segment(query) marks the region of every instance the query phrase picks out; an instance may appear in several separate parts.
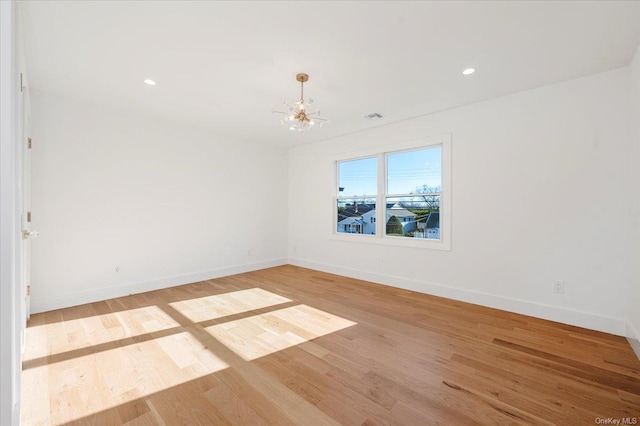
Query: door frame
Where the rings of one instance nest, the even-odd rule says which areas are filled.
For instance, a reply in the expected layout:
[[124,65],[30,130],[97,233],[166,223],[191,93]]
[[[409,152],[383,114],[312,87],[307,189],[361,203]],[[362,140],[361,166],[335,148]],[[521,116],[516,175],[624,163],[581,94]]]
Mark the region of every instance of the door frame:
[[[30,106],[29,89],[27,76],[22,65],[21,81],[20,112],[18,121],[19,131],[18,145],[17,150],[21,158],[17,160],[20,197],[19,203],[20,209],[21,232],[32,230],[29,216],[31,209],[30,201],[31,187],[31,151]],[[22,322],[23,331],[22,335],[21,350],[24,353],[25,335],[27,322],[30,317],[30,295],[28,289],[30,285],[30,262],[31,238],[21,238],[20,274],[19,278],[21,309],[20,318]]]
[[23,195],[18,187],[22,166],[19,161],[22,142],[20,137],[22,116],[19,74],[23,64],[19,22],[19,6],[15,0],[0,2],[0,197],[0,425],[18,425],[20,420],[21,341],[24,330],[24,299],[20,297],[21,290],[22,240],[20,216]]

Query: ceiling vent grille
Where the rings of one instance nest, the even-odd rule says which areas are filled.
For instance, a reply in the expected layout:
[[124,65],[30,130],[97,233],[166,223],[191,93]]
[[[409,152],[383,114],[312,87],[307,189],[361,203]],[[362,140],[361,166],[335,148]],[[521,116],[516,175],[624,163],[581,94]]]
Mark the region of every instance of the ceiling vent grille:
[[376,112],[374,113],[372,113],[365,116],[366,119],[371,120],[377,120],[382,118],[383,116],[380,114]]

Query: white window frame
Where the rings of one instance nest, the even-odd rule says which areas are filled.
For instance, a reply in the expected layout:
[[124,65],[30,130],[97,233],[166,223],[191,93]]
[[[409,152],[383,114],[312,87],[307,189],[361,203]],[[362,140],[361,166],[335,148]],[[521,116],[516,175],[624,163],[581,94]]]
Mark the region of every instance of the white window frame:
[[[447,133],[384,146],[336,155],[332,158],[333,178],[332,201],[331,205],[332,225],[330,238],[335,240],[419,248],[442,250],[451,250],[451,143],[451,134]],[[414,238],[385,235],[386,227],[387,170],[387,155],[407,151],[413,151],[432,148],[437,146],[441,146],[441,185],[439,214],[440,224],[440,239]],[[377,156],[377,173],[376,216],[376,235],[337,233],[337,208],[339,196],[338,185],[338,163],[342,161],[350,161]]]

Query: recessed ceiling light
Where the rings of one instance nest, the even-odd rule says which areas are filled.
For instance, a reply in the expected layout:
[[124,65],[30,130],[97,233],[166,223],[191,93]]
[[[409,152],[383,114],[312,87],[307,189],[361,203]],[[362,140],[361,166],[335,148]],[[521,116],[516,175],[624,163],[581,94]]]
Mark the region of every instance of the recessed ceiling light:
[[475,73],[476,69],[474,68],[467,68],[462,72],[464,76],[465,75],[470,75],[474,73]]
[[151,86],[155,86],[156,84],[157,83],[153,80],[149,79],[145,79],[144,82],[146,84]]

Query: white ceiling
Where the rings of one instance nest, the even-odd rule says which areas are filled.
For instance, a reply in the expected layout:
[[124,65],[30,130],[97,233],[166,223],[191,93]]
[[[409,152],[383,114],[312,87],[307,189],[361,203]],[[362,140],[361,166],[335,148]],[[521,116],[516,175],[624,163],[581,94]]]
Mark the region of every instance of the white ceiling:
[[[345,2],[95,1],[49,1],[21,1],[28,75],[31,87],[176,121],[238,139],[290,146],[308,143],[383,124],[628,65],[640,41],[640,9],[638,1],[473,2]],[[299,94],[298,71],[311,75],[304,92],[331,122],[326,127],[300,134],[280,125],[278,116],[270,112],[286,99],[295,101]],[[385,116],[375,123],[362,117],[376,111]],[[479,71],[470,77],[462,76],[461,71],[471,65]],[[146,77],[157,80],[155,88],[142,83]]]

